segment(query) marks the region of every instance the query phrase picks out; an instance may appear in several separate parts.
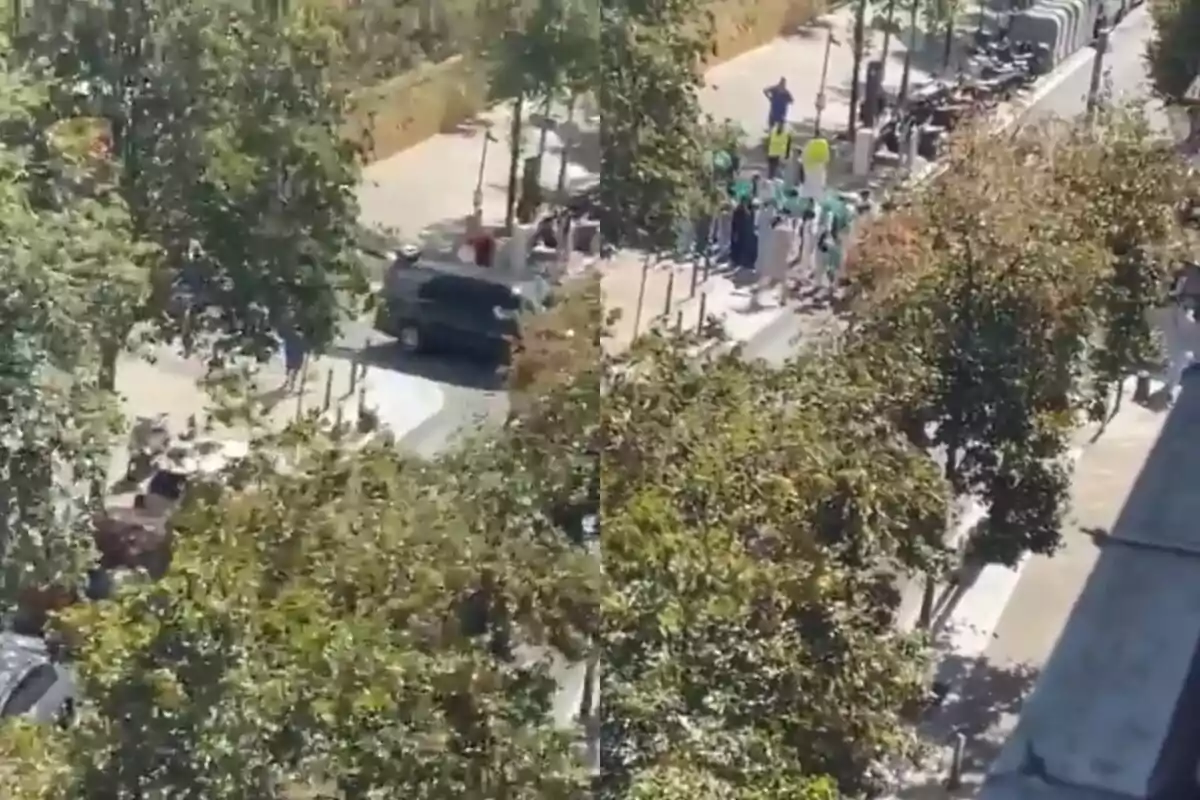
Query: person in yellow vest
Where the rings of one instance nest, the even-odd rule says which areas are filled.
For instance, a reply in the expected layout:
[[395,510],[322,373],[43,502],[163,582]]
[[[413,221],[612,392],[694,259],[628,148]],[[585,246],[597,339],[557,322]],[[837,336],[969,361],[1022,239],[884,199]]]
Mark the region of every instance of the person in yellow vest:
[[787,160],[790,154],[792,140],[790,133],[786,131],[783,125],[777,124],[770,129],[767,142],[767,174],[768,180],[774,180],[778,175],[781,164]]

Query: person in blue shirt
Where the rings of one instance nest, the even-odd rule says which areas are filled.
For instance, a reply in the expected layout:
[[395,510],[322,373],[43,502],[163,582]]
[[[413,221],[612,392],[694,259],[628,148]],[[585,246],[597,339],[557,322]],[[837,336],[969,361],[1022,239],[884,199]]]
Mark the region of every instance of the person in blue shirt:
[[764,89],[764,93],[769,103],[768,121],[767,125],[768,129],[773,129],[777,126],[785,125],[788,111],[794,99],[787,87],[786,79],[781,77],[777,83]]

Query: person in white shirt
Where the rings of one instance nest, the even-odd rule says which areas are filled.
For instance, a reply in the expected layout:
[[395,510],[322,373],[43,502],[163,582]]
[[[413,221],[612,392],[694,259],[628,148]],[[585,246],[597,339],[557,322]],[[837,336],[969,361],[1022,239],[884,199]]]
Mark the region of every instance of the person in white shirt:
[[1164,390],[1169,401],[1174,401],[1180,391],[1183,373],[1194,363],[1194,342],[1197,329],[1193,301],[1183,298],[1170,306],[1164,332],[1164,342],[1167,353],[1168,364],[1166,373]]

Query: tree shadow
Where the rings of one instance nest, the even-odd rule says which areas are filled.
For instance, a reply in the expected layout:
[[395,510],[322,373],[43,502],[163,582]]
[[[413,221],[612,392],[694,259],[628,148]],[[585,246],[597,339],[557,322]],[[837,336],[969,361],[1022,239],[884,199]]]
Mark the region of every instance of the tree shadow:
[[445,353],[413,354],[405,352],[395,341],[389,338],[382,342],[372,343],[360,348],[336,346],[329,351],[330,356],[354,361],[375,368],[397,372],[452,386],[483,391],[503,391],[506,384],[506,375],[500,366],[491,361]]
[[923,738],[934,747],[951,747],[957,734],[965,736],[964,773],[985,773],[1001,750],[1026,698],[1036,682],[1041,670],[1031,665],[1022,663],[996,664],[984,657],[967,658],[950,654],[939,665],[937,683],[949,689],[941,703],[929,711],[921,726]]

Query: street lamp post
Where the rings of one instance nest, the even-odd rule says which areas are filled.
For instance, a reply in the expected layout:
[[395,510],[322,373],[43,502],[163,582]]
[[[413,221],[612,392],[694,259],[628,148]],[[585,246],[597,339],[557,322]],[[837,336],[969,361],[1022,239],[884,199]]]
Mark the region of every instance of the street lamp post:
[[485,130],[485,134],[482,147],[478,171],[477,183],[473,195],[473,209],[478,215],[482,210],[482,188],[484,177],[489,144],[494,138],[489,127]]
[[821,117],[826,104],[826,97],[825,90],[832,45],[837,44],[831,28],[827,30],[827,38],[824,53],[822,70],[818,95],[815,102],[814,135],[819,137],[821,133]]

